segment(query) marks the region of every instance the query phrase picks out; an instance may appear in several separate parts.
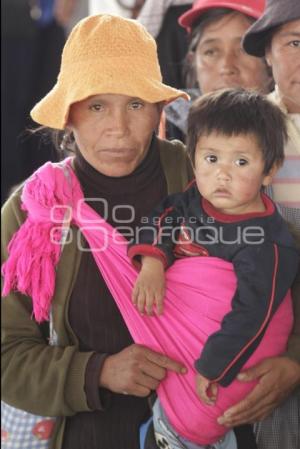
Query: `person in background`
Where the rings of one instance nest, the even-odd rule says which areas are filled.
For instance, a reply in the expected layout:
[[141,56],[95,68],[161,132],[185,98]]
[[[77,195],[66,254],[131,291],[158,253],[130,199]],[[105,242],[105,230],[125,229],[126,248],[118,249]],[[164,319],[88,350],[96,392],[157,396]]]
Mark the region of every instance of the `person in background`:
[[[283,2],[279,0],[268,0],[265,12],[253,25],[247,32],[243,40],[244,50],[249,54],[258,58],[265,57],[268,64],[271,68],[275,83],[275,89],[268,97],[283,110],[286,115],[288,127],[288,141],[285,147],[285,160],[283,166],[275,176],[272,184],[268,190],[268,193],[278,205],[280,212],[296,231],[299,236],[300,230],[300,2],[296,0],[287,0]],[[300,393],[299,388],[268,417],[255,425],[259,448],[264,449],[298,449],[300,442],[300,432],[299,428],[300,416]],[[298,362],[298,373],[300,369],[300,358],[298,354],[300,329],[299,313],[296,313],[295,329],[294,336],[290,344],[289,355]],[[300,274],[299,272],[295,297],[295,306],[300,308]],[[280,377],[280,382],[288,387],[287,367],[285,377]],[[292,378],[292,371],[290,371],[291,387],[293,386]],[[300,382],[298,378],[298,386]]]
[[158,2],[155,0],[146,0],[142,9],[136,19],[145,26],[149,32],[156,40],[158,51],[158,56],[164,82],[173,87],[181,89],[186,88],[185,80],[183,74],[183,67],[188,48],[188,40],[187,31],[178,24],[178,18],[191,7],[192,0],[165,0]]
[[58,0],[56,3],[55,14],[56,18],[64,27],[66,34],[69,35],[69,34],[78,21],[85,17],[89,15],[89,0]]
[[[264,58],[259,59],[248,55],[240,49],[243,35],[251,25],[263,12],[265,4],[265,0],[195,0],[191,9],[179,18],[180,25],[187,29],[190,35],[190,43],[187,55],[186,70],[188,79],[186,85],[193,89],[188,91],[192,100],[203,94],[222,88],[231,87],[253,88],[261,92],[270,92],[271,79]],[[167,124],[166,131],[166,137],[180,137],[184,142],[189,104],[184,104],[180,99],[172,105],[165,107]]]
[[96,14],[103,13],[114,14],[119,15],[123,17],[135,19],[138,15],[145,1],[146,0],[89,0],[89,14],[93,15]]
[[43,163],[48,160],[57,161],[58,157],[56,150],[50,139],[41,142],[40,135],[26,132],[34,126],[29,116],[30,110],[40,97],[46,94],[55,81],[59,70],[61,52],[65,41],[65,26],[76,0],[5,0],[1,3],[2,19],[2,62],[3,72],[1,88],[2,124],[1,159],[2,157],[1,204],[6,200],[11,188],[21,182]]

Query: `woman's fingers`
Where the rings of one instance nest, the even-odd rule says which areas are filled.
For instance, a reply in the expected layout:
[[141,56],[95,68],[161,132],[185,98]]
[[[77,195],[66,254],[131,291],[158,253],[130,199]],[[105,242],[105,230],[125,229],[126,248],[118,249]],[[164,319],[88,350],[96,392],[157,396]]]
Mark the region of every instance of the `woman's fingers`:
[[229,408],[218,420],[219,423],[230,427],[256,421],[263,419],[271,413],[273,409],[281,403],[300,382],[300,368],[298,363],[286,357],[275,357],[264,360],[253,367],[238,375],[239,381],[247,382],[256,379],[258,383],[252,391],[241,401],[237,404]]
[[99,385],[112,391],[117,393],[121,393],[125,391],[136,396],[146,396],[153,390],[157,388],[160,382],[165,376],[168,369],[182,374],[187,371],[182,364],[173,360],[168,357],[140,345],[133,344],[117,354],[108,356],[104,363],[100,374]]
[[186,367],[181,363],[170,358],[165,355],[162,354],[151,350],[145,347],[146,351],[146,356],[148,360],[161,368],[165,368],[165,369],[173,371],[179,374],[185,374],[187,371]]

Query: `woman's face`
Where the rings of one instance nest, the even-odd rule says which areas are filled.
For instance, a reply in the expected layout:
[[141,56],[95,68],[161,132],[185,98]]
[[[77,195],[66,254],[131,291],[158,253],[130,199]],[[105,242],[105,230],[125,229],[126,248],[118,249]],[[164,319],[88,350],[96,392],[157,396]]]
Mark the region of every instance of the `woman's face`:
[[242,14],[235,12],[224,16],[209,24],[205,27],[196,49],[195,58],[198,83],[203,94],[223,88],[235,87],[252,88],[263,92],[267,92],[270,81],[270,78],[267,73],[267,68],[265,63],[262,59],[248,55],[242,50],[241,41],[243,36],[251,24],[248,18]]
[[274,79],[279,89],[280,94],[285,105],[290,113],[300,113],[300,19],[298,19],[287,23],[281,27],[279,29],[272,38],[271,43],[266,52],[266,58],[268,63],[272,69]]
[[74,134],[76,143],[83,157],[98,171],[108,176],[118,177],[127,175],[133,172],[143,159],[149,147],[153,132],[159,123],[160,115],[160,105],[148,103],[138,98],[115,94],[102,94],[90,97],[71,106],[69,118],[68,127]]

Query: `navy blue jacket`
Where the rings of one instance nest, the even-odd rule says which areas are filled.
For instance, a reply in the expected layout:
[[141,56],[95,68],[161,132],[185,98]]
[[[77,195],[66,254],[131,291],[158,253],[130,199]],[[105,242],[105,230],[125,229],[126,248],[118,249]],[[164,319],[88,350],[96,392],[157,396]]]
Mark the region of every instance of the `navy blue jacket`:
[[292,238],[284,221],[276,209],[275,205],[267,196],[261,194],[266,208],[265,212],[242,215],[226,215],[219,212],[200,195],[194,182],[185,192],[168,196],[142,225],[143,230],[139,230],[137,241],[129,246],[128,255],[137,264],[142,255],[160,257],[166,268],[172,264],[177,257],[192,256],[209,256],[218,257],[232,263],[237,277],[237,288],[232,299],[232,310],[223,317],[220,329],[209,337],[199,358],[195,363],[197,371],[213,382],[219,382],[223,387],[230,384],[259,344],[272,317],[291,286],[298,269],[299,257]]

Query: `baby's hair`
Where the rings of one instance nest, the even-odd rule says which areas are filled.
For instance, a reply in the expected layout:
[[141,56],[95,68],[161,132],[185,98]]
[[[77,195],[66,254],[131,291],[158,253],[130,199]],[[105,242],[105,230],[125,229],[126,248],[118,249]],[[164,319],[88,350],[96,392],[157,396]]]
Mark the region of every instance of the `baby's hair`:
[[264,169],[264,174],[268,174],[270,170],[274,165],[278,166],[282,165],[284,158],[284,146],[287,139],[287,132],[285,116],[283,112],[265,96],[254,91],[239,88],[237,89],[226,89],[207,94],[202,96],[195,101],[191,107],[188,119],[187,150],[193,166],[195,162],[195,154],[197,142],[201,136],[206,136],[212,133],[223,134],[227,136],[247,135],[251,135],[255,137],[261,150],[265,164]]

